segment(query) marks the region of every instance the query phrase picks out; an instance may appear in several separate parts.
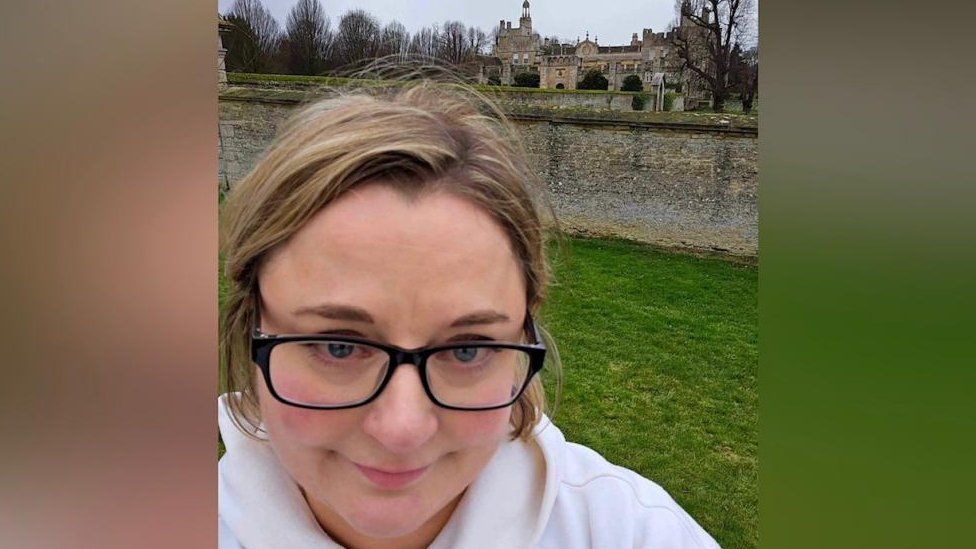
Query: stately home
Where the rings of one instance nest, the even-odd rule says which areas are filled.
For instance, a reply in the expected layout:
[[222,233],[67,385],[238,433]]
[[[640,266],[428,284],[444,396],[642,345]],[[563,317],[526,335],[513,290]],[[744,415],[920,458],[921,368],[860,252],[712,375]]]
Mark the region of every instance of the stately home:
[[608,90],[620,90],[626,77],[634,73],[641,78],[645,91],[650,92],[655,110],[659,110],[665,82],[681,82],[687,79],[673,69],[678,66],[673,40],[676,31],[654,33],[651,28],[643,28],[641,35],[633,33],[630,44],[607,46],[599,45],[597,36],[591,41],[588,32],[584,40],[574,43],[550,43],[549,39],[543,40],[533,28],[529,0],[522,3],[522,13],[517,27],[513,27],[511,21],[500,20],[492,57],[481,67],[481,82],[495,82],[511,86],[517,73],[524,72],[539,73],[541,88],[564,89],[575,89],[578,82],[589,69],[596,68],[608,79]]

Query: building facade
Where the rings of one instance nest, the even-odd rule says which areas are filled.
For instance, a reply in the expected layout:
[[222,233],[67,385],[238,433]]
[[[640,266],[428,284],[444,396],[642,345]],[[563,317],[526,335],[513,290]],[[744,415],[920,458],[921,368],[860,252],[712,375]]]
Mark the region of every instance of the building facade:
[[513,28],[510,21],[500,20],[497,36],[493,51],[494,57],[500,61],[500,68],[501,72],[498,76],[502,84],[511,85],[515,74],[519,72],[538,72],[538,68],[542,55],[542,44],[539,34],[533,31],[531,18],[529,0],[524,0],[522,7],[522,14],[519,20],[519,26]]
[[[576,89],[577,83],[589,69],[598,69],[608,80],[608,90],[615,91],[622,89],[624,79],[631,75],[639,76],[646,91],[650,92],[654,98],[663,96],[664,82],[686,82],[689,78],[675,68],[680,67],[673,41],[677,30],[656,33],[645,27],[640,35],[634,32],[629,45],[600,46],[597,36],[591,41],[588,32],[584,40],[574,43],[550,43],[549,39],[542,40],[532,25],[529,0],[522,3],[522,13],[517,27],[512,27],[511,21],[500,20],[491,61],[482,65],[480,78],[483,83],[513,84],[515,75],[521,72],[537,73],[540,78],[540,88],[559,89]],[[660,110],[661,101],[655,98],[654,105]],[[690,23],[682,20],[683,27]]]

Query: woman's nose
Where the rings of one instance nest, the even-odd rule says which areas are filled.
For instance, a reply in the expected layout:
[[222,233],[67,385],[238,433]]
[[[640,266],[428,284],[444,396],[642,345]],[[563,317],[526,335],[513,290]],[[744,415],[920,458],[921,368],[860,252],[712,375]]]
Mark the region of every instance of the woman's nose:
[[410,364],[403,364],[396,368],[392,378],[379,396],[369,406],[369,412],[365,420],[364,430],[392,453],[401,454],[408,454],[418,449],[431,439],[438,429],[438,421],[435,404],[429,399],[423,388],[418,369]]

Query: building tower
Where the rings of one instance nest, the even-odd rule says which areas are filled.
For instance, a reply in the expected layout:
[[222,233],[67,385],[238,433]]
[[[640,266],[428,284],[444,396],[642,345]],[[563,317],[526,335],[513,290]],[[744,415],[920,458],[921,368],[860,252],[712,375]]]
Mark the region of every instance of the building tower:
[[525,35],[531,35],[531,26],[530,5],[529,1],[525,0],[522,5],[522,14],[520,18],[520,28],[525,29]]

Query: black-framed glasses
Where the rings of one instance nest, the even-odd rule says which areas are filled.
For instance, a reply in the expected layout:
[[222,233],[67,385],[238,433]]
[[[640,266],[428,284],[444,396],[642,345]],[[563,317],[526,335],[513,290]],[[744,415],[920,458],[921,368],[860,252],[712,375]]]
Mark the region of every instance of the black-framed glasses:
[[410,364],[417,366],[425,393],[437,405],[447,409],[477,411],[504,408],[517,401],[544,364],[546,348],[528,311],[525,316],[524,331],[532,343],[524,344],[489,341],[466,341],[415,349],[405,349],[361,338],[335,335],[265,334],[255,327],[251,339],[251,357],[261,370],[270,394],[284,404],[311,409],[347,409],[367,404],[380,396],[399,365]]

